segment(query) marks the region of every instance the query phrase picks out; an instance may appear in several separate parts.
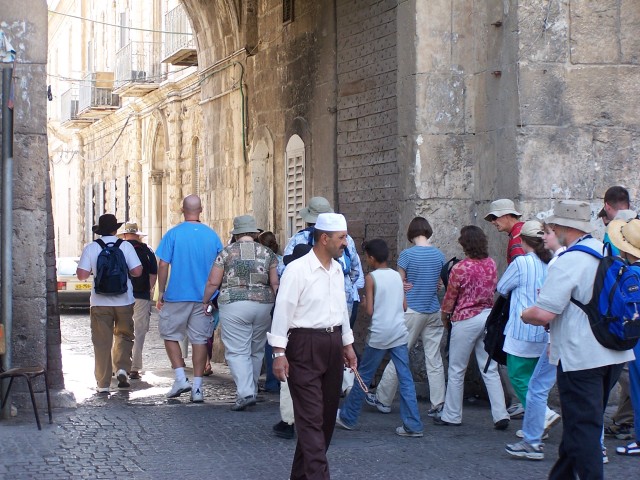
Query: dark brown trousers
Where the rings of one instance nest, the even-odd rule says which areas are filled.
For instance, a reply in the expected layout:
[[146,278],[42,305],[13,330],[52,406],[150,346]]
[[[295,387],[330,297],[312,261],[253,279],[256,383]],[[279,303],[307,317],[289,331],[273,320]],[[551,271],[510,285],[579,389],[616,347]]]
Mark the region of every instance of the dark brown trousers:
[[290,478],[294,480],[330,480],[329,469],[326,454],[334,430],[341,389],[344,363],[343,356],[342,336],[339,330],[332,333],[307,331],[307,329],[291,329],[286,354],[289,364],[289,386],[294,408],[294,417],[298,438]]

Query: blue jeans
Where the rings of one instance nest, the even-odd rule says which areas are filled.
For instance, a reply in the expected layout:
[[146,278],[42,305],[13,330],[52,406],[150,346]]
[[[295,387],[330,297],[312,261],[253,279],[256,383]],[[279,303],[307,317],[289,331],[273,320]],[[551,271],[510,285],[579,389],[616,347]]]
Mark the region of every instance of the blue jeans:
[[[423,432],[423,427],[418,408],[414,383],[409,364],[409,352],[406,344],[388,349],[377,349],[366,345],[362,356],[362,362],[358,371],[365,385],[369,385],[386,353],[389,352],[398,376],[400,393],[400,414],[405,430],[412,432]],[[344,402],[340,411],[340,418],[346,425],[352,427],[356,425],[361,411],[365,395],[357,380]]]
[[265,373],[266,377],[265,384],[265,391],[275,393],[280,391],[280,382],[275,376],[272,369],[273,361],[272,354],[273,350],[270,344],[266,341],[265,348]]
[[556,381],[557,366],[549,364],[548,352],[543,352],[539,359],[529,382],[526,400],[526,409],[523,422],[523,426],[524,440],[530,444],[537,444],[541,443],[544,431],[545,417],[549,393]]
[[634,419],[635,437],[637,442],[640,442],[640,341],[634,348],[635,360],[629,362],[629,376],[630,394],[634,412]]

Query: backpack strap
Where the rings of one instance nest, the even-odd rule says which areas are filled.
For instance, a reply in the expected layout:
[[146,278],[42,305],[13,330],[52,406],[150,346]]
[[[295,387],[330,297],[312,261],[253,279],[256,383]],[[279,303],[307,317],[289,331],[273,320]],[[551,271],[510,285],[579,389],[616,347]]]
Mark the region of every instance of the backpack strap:
[[123,239],[119,239],[115,242],[114,247],[119,248],[123,241]]
[[102,239],[98,238],[100,239],[95,239],[94,241],[99,244],[102,249],[106,248],[106,244],[105,243]]
[[602,254],[590,248],[583,245],[577,244],[562,252],[559,256],[560,256],[573,251],[579,251],[593,256],[598,259],[604,258]]

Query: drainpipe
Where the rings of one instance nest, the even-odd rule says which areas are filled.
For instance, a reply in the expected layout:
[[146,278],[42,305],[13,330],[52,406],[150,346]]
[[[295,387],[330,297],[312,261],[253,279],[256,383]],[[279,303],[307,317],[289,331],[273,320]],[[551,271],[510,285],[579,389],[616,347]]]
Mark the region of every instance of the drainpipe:
[[[1,210],[2,220],[0,243],[2,252],[1,257],[1,280],[2,284],[0,298],[2,305],[2,323],[4,324],[6,344],[6,352],[3,358],[3,369],[8,370],[12,365],[12,296],[12,212],[13,204],[12,200],[13,148],[13,109],[9,107],[12,82],[13,68],[3,68],[2,75],[2,180],[1,188],[2,194],[2,205]],[[10,418],[11,402],[9,398],[3,409],[3,418]],[[4,399],[6,385],[2,384],[2,394]]]

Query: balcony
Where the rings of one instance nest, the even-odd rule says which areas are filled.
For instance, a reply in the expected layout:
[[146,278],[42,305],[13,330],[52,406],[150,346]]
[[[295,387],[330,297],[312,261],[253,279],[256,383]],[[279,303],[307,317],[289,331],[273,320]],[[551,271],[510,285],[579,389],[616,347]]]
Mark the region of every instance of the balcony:
[[78,112],[77,116],[84,119],[87,118],[97,119],[105,116],[118,109],[120,104],[119,96],[113,92],[114,80],[114,76],[113,72],[94,72],[86,76],[81,83],[79,91]]
[[164,80],[161,70],[159,60],[161,52],[161,44],[150,42],[131,42],[116,53],[116,70],[115,75],[114,92],[122,97],[140,97],[158,88],[159,84]]
[[165,14],[165,23],[164,30],[167,32],[176,32],[174,33],[164,33],[164,43],[165,49],[162,63],[167,63],[178,66],[196,66],[198,62],[194,38],[189,20],[183,7],[181,4]]
[[78,115],[79,94],[78,87],[72,87],[72,88],[63,93],[61,97],[61,107],[60,118],[61,126],[65,128],[74,129],[84,128],[92,123],[93,119],[87,119],[79,118]]

